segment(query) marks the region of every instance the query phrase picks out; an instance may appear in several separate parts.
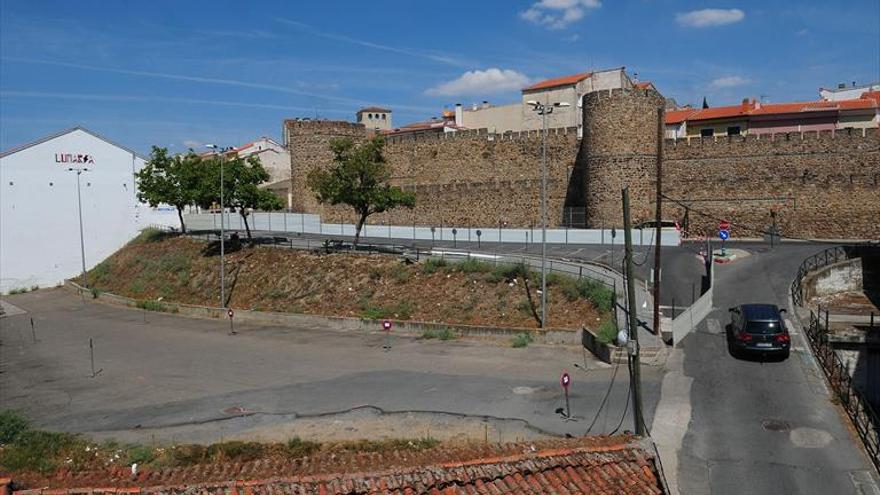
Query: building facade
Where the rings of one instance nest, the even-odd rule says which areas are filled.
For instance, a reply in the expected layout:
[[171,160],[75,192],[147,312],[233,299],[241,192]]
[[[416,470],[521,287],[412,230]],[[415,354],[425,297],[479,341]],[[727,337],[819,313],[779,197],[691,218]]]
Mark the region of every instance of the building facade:
[[82,206],[83,243],[86,267],[91,268],[127,243],[142,229],[152,224],[176,226],[179,222],[174,208],[152,208],[138,201],[134,174],[144,166],[146,160],[133,151],[80,127],[76,127],[0,154],[0,291],[55,285],[82,272],[78,205],[77,170],[81,170],[79,189]]
[[880,81],[858,86],[854,83],[849,87],[845,83],[841,83],[835,88],[820,88],[819,91],[820,98],[825,101],[836,101],[857,99],[862,97],[863,93],[880,91]]
[[393,129],[392,116],[392,110],[380,107],[366,107],[357,111],[356,116],[357,123],[364,125],[366,129],[383,131]]
[[270,175],[269,181],[261,186],[272,190],[282,201],[286,208],[292,208],[293,201],[290,186],[290,154],[286,147],[267,137],[263,136],[256,140],[235,148],[232,152],[242,158],[258,157],[263,167]]

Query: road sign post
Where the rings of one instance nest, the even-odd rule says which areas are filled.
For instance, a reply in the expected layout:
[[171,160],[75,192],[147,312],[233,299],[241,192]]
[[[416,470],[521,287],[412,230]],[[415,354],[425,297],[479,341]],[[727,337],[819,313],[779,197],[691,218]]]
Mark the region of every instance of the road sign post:
[[227,312],[227,315],[229,319],[230,323],[230,335],[235,335],[236,333],[234,329],[234,313],[233,309],[229,308]]
[[389,320],[384,320],[382,324],[383,328],[386,333],[386,344],[382,347],[387,353],[391,348],[391,336],[392,322]]
[[721,256],[726,256],[725,241],[729,238],[730,234],[730,223],[724,219],[719,222],[719,237],[721,240]]
[[565,414],[565,420],[570,420],[572,419],[570,411],[569,391],[569,387],[571,380],[570,375],[566,372],[564,372],[561,377],[561,384],[563,388],[565,397],[565,407],[566,405]]

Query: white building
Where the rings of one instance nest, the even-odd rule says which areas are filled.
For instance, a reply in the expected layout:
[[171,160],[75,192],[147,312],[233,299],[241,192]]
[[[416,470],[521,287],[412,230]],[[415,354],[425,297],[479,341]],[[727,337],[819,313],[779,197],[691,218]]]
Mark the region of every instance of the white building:
[[880,91],[880,81],[872,83],[856,86],[854,81],[850,87],[844,83],[840,83],[837,88],[819,88],[820,98],[825,101],[835,101],[859,99],[864,93],[869,92]]
[[77,173],[68,169],[83,169],[80,180],[85,261],[89,270],[137,235],[142,228],[152,224],[178,225],[175,209],[154,209],[137,201],[134,174],[144,166],[145,160],[134,152],[81,127],[76,127],[22,146],[0,153],[0,292],[35,286],[53,286],[81,273],[81,257],[77,194]]
[[505,105],[495,106],[486,101],[467,107],[457,104],[455,110],[455,122],[457,126],[467,129],[487,129],[491,133],[497,132],[538,130],[542,128],[542,117],[535,112],[529,101],[535,101],[546,104],[565,103],[569,105],[555,108],[547,117],[547,128],[577,127],[579,136],[582,131],[582,99],[584,95],[596,91],[633,87],[654,88],[650,83],[633,83],[623,67],[611,69],[587,72],[540,81],[522,89],[520,102]]
[[389,130],[393,128],[392,119],[392,110],[380,107],[366,107],[357,111],[356,116],[357,123],[363,124],[367,129],[374,130]]
[[263,136],[256,140],[233,149],[233,153],[244,159],[256,155],[260,160],[261,164],[270,176],[269,182],[261,186],[271,190],[280,197],[288,209],[292,208],[292,193],[290,188],[291,168],[290,154],[284,146],[267,137]]

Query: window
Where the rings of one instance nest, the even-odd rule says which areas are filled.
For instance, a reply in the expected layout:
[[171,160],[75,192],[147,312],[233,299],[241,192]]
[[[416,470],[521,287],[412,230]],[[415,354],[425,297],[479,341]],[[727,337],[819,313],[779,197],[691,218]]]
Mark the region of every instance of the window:
[[382,114],[382,120],[386,120],[386,114]]
[[703,137],[710,137],[714,136],[714,128],[705,128],[700,130],[700,136]]
[[373,119],[373,114],[371,113],[369,114],[368,115],[368,119]]
[[739,126],[729,126],[731,127],[727,127],[727,135],[729,136],[736,135],[740,135],[741,133],[741,127]]

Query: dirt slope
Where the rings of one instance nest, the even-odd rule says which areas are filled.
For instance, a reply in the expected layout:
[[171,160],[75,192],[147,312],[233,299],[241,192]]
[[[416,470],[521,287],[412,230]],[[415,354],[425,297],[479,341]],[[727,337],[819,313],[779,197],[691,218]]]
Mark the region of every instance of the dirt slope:
[[[258,246],[242,247],[227,254],[227,287],[230,307],[237,308],[312,314],[377,318],[409,319],[417,321],[499,326],[538,327],[535,312],[540,300],[540,279],[533,274],[527,284],[521,268],[495,267],[484,263],[442,264],[431,262],[408,265],[393,255],[317,254],[301,251]],[[89,280],[97,289],[144,300],[162,300],[217,307],[219,300],[219,257],[214,246],[184,237],[165,238],[160,235],[146,233],[91,270]],[[609,311],[599,309],[592,299],[607,303],[600,288],[577,285],[574,280],[552,277],[548,289],[548,327],[579,328],[582,324],[594,329],[609,318]]]

